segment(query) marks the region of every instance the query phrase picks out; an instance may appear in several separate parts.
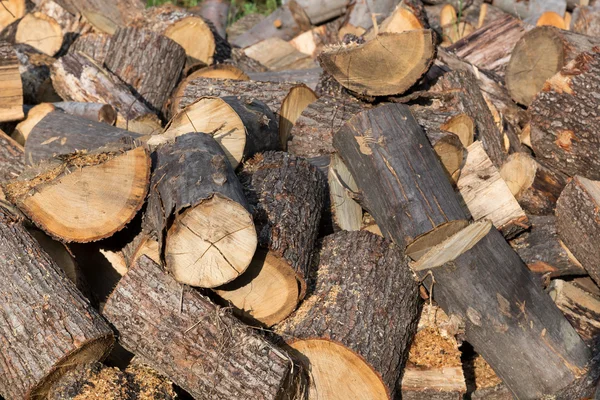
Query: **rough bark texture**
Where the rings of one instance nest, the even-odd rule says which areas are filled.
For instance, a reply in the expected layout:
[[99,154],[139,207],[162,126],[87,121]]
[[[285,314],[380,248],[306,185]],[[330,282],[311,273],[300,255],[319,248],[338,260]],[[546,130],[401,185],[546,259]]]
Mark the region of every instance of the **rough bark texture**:
[[87,33],[89,34],[82,35],[77,38],[72,45],[69,50],[73,52],[80,52],[85,54],[92,58],[99,65],[103,65],[105,60],[111,43],[112,35],[104,33]]
[[[23,148],[17,143],[3,132],[0,130],[0,182],[4,182],[15,178],[21,174],[25,168],[25,160]],[[2,197],[2,193],[0,188],[0,197]]]
[[369,232],[340,232],[324,239],[320,253],[318,273],[313,291],[296,312],[275,329],[285,338],[305,339],[314,338],[324,338],[338,342],[361,356],[381,375],[393,398],[398,390],[402,372],[408,356],[409,348],[416,332],[420,307],[420,302],[417,286],[403,254],[399,247],[384,239]]
[[126,121],[134,120],[154,113],[132,94],[125,84],[121,82],[118,78],[98,65],[90,58],[81,53],[70,53],[55,62],[52,68],[52,81],[57,92],[65,101],[92,102],[111,104]]
[[563,68],[563,70],[547,81],[543,89],[529,107],[532,116],[531,127],[531,142],[536,155],[544,164],[570,176],[581,175],[591,179],[600,179],[600,137],[596,128],[600,113],[596,106],[597,98],[600,94],[600,52],[592,52],[581,54]]
[[186,61],[185,51],[179,44],[164,36],[150,31],[128,27],[118,29],[112,37],[104,63],[107,68],[133,89],[135,94],[141,97],[148,106],[157,111],[162,110],[164,104],[177,84]]
[[141,138],[142,135],[115,127],[104,123],[91,121],[87,119],[57,111],[53,111],[44,117],[31,131],[27,139],[25,147],[25,159],[29,165],[34,165],[43,160],[59,155],[69,154],[79,150],[93,150],[98,149],[110,143],[117,142],[129,138],[134,139]]
[[284,399],[293,393],[293,374],[298,371],[283,352],[267,342],[194,290],[185,290],[181,301],[181,285],[163,271],[156,263],[144,256],[128,272],[120,281],[104,307],[104,314],[120,333],[120,342],[127,349],[137,354],[150,366],[168,377],[198,399]]
[[3,305],[0,318],[4,321],[0,330],[0,339],[3,343],[0,360],[0,369],[3,378],[0,382],[0,395],[10,399],[28,398],[37,399],[44,398],[50,384],[70,369],[81,363],[97,361],[103,358],[112,347],[113,335],[111,328],[95,311],[58,266],[49,257],[23,226],[21,221],[4,208],[0,208],[0,239],[3,244],[0,249],[0,265],[5,276],[0,285],[0,295]]
[[283,152],[267,152],[258,155],[244,164],[244,168],[239,177],[252,211],[260,245],[287,261],[302,280],[306,281],[310,277],[312,252],[318,235],[321,216],[325,199],[325,189],[326,183],[320,171],[306,160]]
[[561,239],[598,285],[600,281],[600,250],[597,245],[600,234],[600,196],[599,189],[600,184],[596,181],[592,181],[580,176],[576,176],[570,181],[561,194],[556,207],[557,228]]
[[595,6],[581,6],[583,7],[578,7],[573,11],[570,29],[575,32],[591,36],[600,36],[600,10]]
[[332,142],[334,133],[349,119],[354,115],[369,107],[357,101],[343,100],[325,95],[320,98],[306,107],[299,118],[296,121],[291,131],[291,140],[288,141],[288,151],[298,156],[309,158],[317,157],[330,154],[335,152]]
[[549,294],[553,299],[556,304],[579,334],[587,343],[593,346],[597,344],[598,336],[600,333],[600,297],[588,291],[575,283],[563,280],[557,279],[553,280],[549,288]]
[[55,1],[72,14],[80,14],[86,18],[94,27],[104,32],[112,34],[118,28],[126,25],[143,12],[145,5],[144,1],[136,0],[56,0]]
[[17,54],[19,61],[19,69],[23,86],[23,99],[26,104],[37,104],[43,102],[47,102],[60,101],[61,99],[56,93],[50,78],[51,66],[57,60],[40,52],[27,44],[16,44],[14,48]]
[[303,83],[311,89],[315,91],[322,72],[322,70],[319,66],[314,68],[299,70],[292,70],[260,72],[250,72],[248,75],[252,81],[275,82],[279,82],[283,83],[288,82],[296,82]]
[[382,0],[378,1],[358,0],[355,3],[348,17],[348,22],[351,26],[367,30],[373,26],[373,22],[372,15],[379,25],[394,9],[401,1],[395,0]]
[[517,42],[523,35],[527,29],[521,21],[509,15],[503,17],[495,20],[488,25],[486,25],[448,47],[446,50],[455,54],[459,57],[479,68],[488,70],[497,74],[502,77],[509,61],[512,50]]
[[395,104],[390,104],[360,113],[348,121],[334,136],[333,144],[352,174],[359,188],[363,207],[374,217],[384,236],[392,239],[403,249],[422,235],[452,221],[459,221],[467,218],[456,196],[440,162],[428,141],[427,137],[415,120],[406,106]]
[[472,237],[467,247],[459,246],[459,254],[443,254],[454,246],[441,250],[441,259],[426,257],[411,265],[426,287],[433,285],[433,297],[448,315],[456,315],[464,322],[466,339],[485,359],[517,398],[534,399],[554,396],[565,389],[577,385],[579,378],[587,376],[587,368],[591,358],[589,349],[549,297],[535,280],[525,265],[504,239],[500,232],[493,228],[489,222],[481,222],[458,233],[453,240],[460,241],[474,227],[480,229],[477,236]]
[[531,230],[526,232],[511,240],[510,245],[518,254],[532,272],[538,275],[548,276],[552,278],[564,276],[577,276],[586,275],[587,273],[580,263],[572,254],[559,237],[556,224],[556,218],[553,216],[530,216]]

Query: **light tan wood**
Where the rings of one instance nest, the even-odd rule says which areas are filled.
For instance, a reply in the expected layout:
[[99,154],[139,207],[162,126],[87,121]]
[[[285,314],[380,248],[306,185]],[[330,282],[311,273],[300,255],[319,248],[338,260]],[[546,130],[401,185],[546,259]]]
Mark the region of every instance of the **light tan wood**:
[[259,62],[270,70],[274,71],[303,69],[307,69],[316,67],[312,57],[299,51],[291,44],[279,38],[269,38],[244,49],[245,54],[249,57]]
[[319,57],[323,68],[330,74],[343,86],[358,93],[376,96],[392,95],[402,93],[414,84],[425,72],[431,64],[434,51],[433,36],[431,30],[413,30],[400,33],[382,33],[366,43],[358,45],[354,44],[330,47],[324,50]]
[[295,85],[290,90],[282,102],[281,107],[278,111],[279,117],[279,133],[282,149],[286,150],[288,145],[289,136],[295,123],[307,106],[317,100],[318,96],[311,89],[304,85]]
[[242,70],[232,65],[224,64],[218,64],[213,66],[202,68],[195,71],[186,77],[186,81],[190,81],[196,78],[203,77],[207,78],[220,79],[246,80],[250,79]]
[[[589,291],[576,280],[571,282],[559,279],[555,279],[550,285],[548,293],[557,305],[578,331],[578,332],[586,341],[593,341],[597,336],[600,331],[600,322],[597,317],[600,316],[600,296]],[[594,284],[594,289],[597,289]]]
[[458,189],[466,205],[474,220],[488,219],[492,221],[495,227],[502,230],[507,226],[520,221],[526,221],[527,217],[512,193],[508,185],[502,178],[498,170],[493,164],[487,155],[481,143],[476,140],[468,149],[467,159],[457,184]]
[[564,26],[566,27],[562,28],[566,30],[571,30],[571,25],[572,15],[571,13],[567,11],[564,16]]
[[545,11],[539,18],[536,23],[536,26],[552,26],[556,27],[560,29],[566,29],[567,26],[564,19],[560,15],[555,12],[551,11]]
[[[185,50],[187,55],[208,65],[212,64],[215,48],[216,47],[213,34],[209,27],[201,17],[189,16],[174,23],[165,30],[163,34],[181,45]],[[209,37],[212,40],[202,40]]]
[[241,119],[231,106],[221,99],[216,97],[203,97],[186,107],[174,116],[166,128],[164,134],[152,136],[148,141],[149,146],[155,146],[190,132],[199,132],[210,133],[224,150],[231,164],[235,168],[242,160],[246,143],[246,130]]
[[340,229],[350,231],[361,229],[362,221],[362,207],[349,195],[348,190],[355,192],[359,191],[357,186],[351,174],[341,158],[336,154],[334,154],[329,165],[328,177],[331,206],[333,217],[336,224]]
[[26,0],[3,0],[0,6],[0,30],[4,29],[5,27],[23,17],[26,13]]
[[531,127],[529,123],[521,130],[519,137],[519,138],[522,144],[526,145],[530,148],[532,148],[531,137]]
[[[473,32],[476,29],[470,24],[463,21],[459,21],[456,9],[452,4],[448,3],[440,10],[439,20],[440,18],[440,25],[442,29],[443,40],[441,45],[444,47],[448,46]],[[481,16],[481,10],[479,22],[482,23]]]
[[426,28],[420,20],[408,9],[400,4],[395,9],[377,28],[369,30],[363,37],[367,40],[371,40],[379,33],[399,33],[411,30],[421,30]]
[[444,5],[440,11],[439,17],[440,25],[443,27],[448,26],[457,22],[458,18],[456,10],[452,4],[449,3]]
[[332,341],[317,339],[295,341],[289,345],[303,355],[302,360],[308,364],[310,384],[308,399],[313,400],[325,399],[330,400],[364,399],[375,400],[389,400],[389,394],[379,375],[359,356],[344,346]]
[[240,204],[225,197],[215,194],[213,197],[190,209],[181,214],[168,232],[166,244],[166,262],[175,279],[179,282],[199,287],[212,288],[231,282],[247,269],[257,246],[257,238],[251,214]]
[[316,36],[322,35],[326,35],[326,25],[321,26],[312,28],[311,30],[303,32],[288,42],[295,48],[295,49],[304,54],[314,57],[317,51],[320,44],[315,39]]
[[19,23],[17,29],[15,39],[17,43],[21,43],[28,44],[43,53],[53,57],[61,48],[63,41],[63,32],[61,27],[56,20],[46,15],[39,12],[35,12],[26,15]]
[[460,114],[453,117],[440,126],[440,129],[456,134],[465,148],[470,146],[474,140],[475,128],[475,124],[472,118],[465,114]]
[[282,321],[293,312],[299,302],[299,285],[294,270],[280,257],[275,256],[265,250],[259,250],[245,273],[230,283],[215,290],[218,295],[230,303],[243,318],[257,321],[265,326],[270,327]]
[[24,145],[31,131],[46,115],[55,110],[55,107],[50,103],[42,103],[32,108],[27,114],[27,118],[19,123],[16,127],[11,137],[20,144]]
[[5,192],[8,198],[13,202],[39,227],[50,235],[66,242],[87,242],[99,240],[110,236],[125,226],[135,215],[142,205],[147,193],[150,174],[150,158],[148,153],[142,146],[119,155],[104,153],[97,155],[79,154],[68,163],[53,164],[50,168],[28,180],[18,180],[7,185]]
[[24,116],[23,109],[23,88],[19,67],[20,65],[16,53],[10,44],[0,41],[0,122],[21,120]]

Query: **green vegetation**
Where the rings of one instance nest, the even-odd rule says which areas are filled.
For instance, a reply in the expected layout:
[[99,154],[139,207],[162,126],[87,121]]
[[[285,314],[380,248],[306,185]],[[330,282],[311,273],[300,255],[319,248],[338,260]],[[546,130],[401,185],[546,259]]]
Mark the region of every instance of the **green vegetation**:
[[[261,13],[267,15],[274,11],[280,4],[282,0],[231,0],[231,6],[230,10],[229,21],[232,22],[250,13]],[[188,7],[193,7],[202,2],[199,0],[147,0],[147,6],[155,6],[167,3],[171,3],[179,6]]]

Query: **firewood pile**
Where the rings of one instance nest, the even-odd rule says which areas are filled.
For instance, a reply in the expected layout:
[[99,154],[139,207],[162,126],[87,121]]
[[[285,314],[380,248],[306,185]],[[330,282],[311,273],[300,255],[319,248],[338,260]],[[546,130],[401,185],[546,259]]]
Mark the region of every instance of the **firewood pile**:
[[228,0],[206,0],[191,10],[168,5],[147,8],[141,0],[3,0],[0,6],[0,381],[2,399],[271,399],[275,400],[420,399],[593,399],[600,374],[600,5],[593,0],[380,0],[288,0],[269,16],[249,15],[228,26]]

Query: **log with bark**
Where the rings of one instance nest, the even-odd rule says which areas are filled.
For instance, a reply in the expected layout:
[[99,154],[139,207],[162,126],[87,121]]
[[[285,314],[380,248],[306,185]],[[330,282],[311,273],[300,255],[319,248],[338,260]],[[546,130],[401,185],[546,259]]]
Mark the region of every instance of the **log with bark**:
[[545,278],[553,278],[565,276],[578,276],[587,275],[587,273],[581,264],[575,257],[559,237],[557,230],[556,218],[553,216],[530,216],[531,230],[521,234],[509,242],[511,246],[518,254],[532,272]]
[[433,61],[435,49],[432,32],[428,30],[412,30],[399,33],[383,33],[363,44],[354,44],[333,46],[326,49],[319,55],[319,60],[324,70],[334,77],[336,81],[346,88],[363,95],[376,96],[401,94],[417,82],[427,70]]
[[527,229],[529,225],[528,218],[523,210],[513,195],[507,183],[503,180],[499,171],[493,164],[482,146],[481,142],[477,141],[467,148],[468,153],[466,161],[457,184],[457,188],[466,206],[475,221],[487,219],[491,221],[497,229],[501,231],[505,237],[513,237]]
[[600,182],[590,180],[581,176],[575,176],[569,182],[559,197],[556,207],[557,228],[560,238],[589,274],[596,283],[600,282],[600,253],[597,246],[597,241],[600,234],[599,214],[600,196]]
[[117,126],[140,133],[152,133],[160,129],[160,124],[156,115],[135,96],[131,92],[127,86],[111,73],[100,66],[90,58],[82,53],[70,53],[56,61],[52,67],[52,79],[54,87],[59,95],[66,101],[106,103],[114,107],[118,111]]
[[[249,76],[242,70],[234,65],[228,64],[218,64],[211,66],[198,69],[190,73],[185,77],[184,81],[188,82],[198,78],[226,79],[241,80],[245,81],[250,80]],[[186,85],[182,81],[181,85]]]
[[229,18],[230,0],[204,0],[201,5],[191,9],[191,11],[201,16],[206,20],[211,22],[216,31],[222,38],[226,38],[226,29]]
[[130,27],[118,29],[112,37],[104,61],[105,67],[133,89],[134,93],[142,98],[145,104],[155,111],[160,112],[177,84],[186,61],[185,51],[179,44],[165,36],[150,31]]
[[425,286],[434,290],[430,294],[447,314],[459,317],[465,325],[466,340],[481,354],[517,398],[533,399],[548,396],[572,396],[563,398],[576,398],[573,392],[584,397],[590,393],[588,378],[598,373],[590,364],[591,358],[590,350],[533,277],[523,262],[489,221],[480,221],[473,224],[433,248],[417,261],[411,264],[412,269]]
[[[331,157],[327,174],[329,191],[331,222],[333,230],[340,230],[353,231],[360,230],[362,226],[363,215],[363,211],[361,207],[351,196],[350,191],[357,192],[358,188],[355,181],[347,167],[339,156],[334,153]],[[322,219],[328,217],[325,211]]]
[[45,398],[50,386],[65,373],[81,364],[100,360],[107,355],[114,341],[112,330],[83,297],[75,286],[41,248],[24,227],[21,220],[4,208],[0,207],[0,237],[3,244],[0,249],[0,264],[5,275],[0,286],[0,297],[5,298],[0,316],[5,322],[0,329],[0,337],[3,345],[0,351],[0,367],[3,377],[0,381],[0,395],[10,399],[31,398]]
[[433,100],[430,104],[425,106],[419,105],[411,105],[411,111],[426,133],[432,132],[433,133],[443,131],[453,133],[460,139],[460,143],[465,147],[470,146],[474,141],[476,130],[476,126],[473,118],[466,114],[455,109],[450,105],[446,104],[442,101]]
[[596,6],[581,6],[583,7],[578,7],[573,11],[570,28],[573,32],[596,37],[600,36],[600,9]]
[[600,179],[600,138],[595,127],[600,114],[595,106],[597,95],[600,91],[600,54],[597,48],[591,52],[582,53],[546,82],[542,90],[530,105],[529,110],[532,117],[531,124],[531,143],[536,155],[546,166],[570,176],[581,175],[591,179]]
[[1,185],[2,184],[7,181],[17,178],[26,168],[24,153],[23,147],[16,142],[2,131],[0,129],[0,204],[5,199],[5,195]]
[[80,14],[92,25],[99,31],[112,34],[120,27],[127,25],[144,11],[145,6],[145,2],[138,0],[54,0],[60,5],[72,14]]
[[174,138],[192,132],[201,132],[210,133],[224,150],[231,165],[234,169],[244,160],[261,151],[276,150],[280,149],[280,141],[278,125],[275,115],[264,102],[239,96],[226,96],[221,98],[215,97],[201,97],[195,102],[184,108],[173,117],[162,135],[156,135],[150,138],[148,143],[153,146],[170,141]]
[[295,313],[274,329],[299,354],[299,358],[310,371],[310,398],[344,399],[349,397],[364,399],[384,399],[395,398],[413,337],[416,331],[420,306],[418,290],[401,248],[384,239],[369,232],[340,232],[325,238],[319,256],[319,265],[314,290]]
[[594,46],[600,45],[600,39],[546,26],[534,28],[521,37],[513,49],[510,60],[505,71],[507,88],[514,101],[527,106],[531,104],[537,94],[544,89],[546,80],[552,77],[566,65],[582,53],[592,50]]
[[148,189],[150,174],[150,158],[148,152],[142,147],[133,148],[132,144],[116,144],[90,152],[79,152],[49,160],[25,171],[18,178],[4,185],[4,191],[7,199],[13,203],[39,227],[53,237],[66,242],[84,242],[96,241],[110,236],[124,227],[136,214],[144,202]]
[[0,99],[0,122],[20,120],[24,116],[22,107],[23,103],[23,88],[19,71],[19,62],[17,55],[12,46],[6,42],[0,41],[0,86],[1,90]]
[[79,36],[90,33],[93,29],[93,28],[79,13],[73,14],[53,0],[42,0],[37,2],[35,10],[54,19],[59,25],[62,31],[63,41],[59,54],[65,54],[69,49],[72,44]]
[[193,64],[200,62],[207,65],[222,62],[231,57],[231,46],[217,32],[212,23],[193,13],[181,8],[167,4],[162,6],[148,8],[130,24],[135,27],[147,29],[165,36],[178,43],[185,51],[188,57],[188,63]]
[[51,68],[56,59],[40,52],[27,44],[17,44],[14,46],[19,62],[19,70],[23,87],[23,99],[25,104],[36,104],[44,102],[56,102],[62,100],[54,89],[51,78]]
[[85,54],[94,60],[99,65],[103,65],[113,36],[105,33],[97,33],[89,33],[79,36],[68,50],[72,52],[80,52]]
[[162,270],[160,266],[144,256],[136,263],[120,281],[104,307],[103,315],[119,330],[119,342],[127,349],[133,352],[147,364],[166,376],[197,399],[277,399],[294,398],[299,370],[285,353],[263,339],[194,290],[182,290],[181,285]]
[[229,282],[241,275],[249,266],[257,246],[257,235],[242,188],[223,150],[211,135],[203,133],[189,133],[159,146],[154,155],[154,167],[148,204],[144,220],[144,230],[157,238],[160,245],[161,258],[165,260],[167,268],[179,282],[195,286],[212,288]]
[[248,72],[249,78],[254,81],[271,82],[294,82],[303,83],[312,90],[315,91],[323,71],[319,66],[315,68],[300,70],[278,71],[252,72]]
[[304,69],[311,69],[317,66],[311,56],[300,51],[290,43],[279,38],[266,39],[244,49],[244,53],[249,57],[257,61],[268,68],[268,70],[273,71]]
[[[302,8],[312,25],[319,25],[325,22],[341,16],[346,12],[349,5],[349,0],[336,0],[324,2],[312,0],[297,0],[296,2],[298,6]],[[286,4],[292,2],[288,0],[284,0],[283,3]]]
[[392,239],[414,259],[418,259],[430,247],[466,226],[466,216],[439,161],[426,136],[411,114],[407,106],[390,104],[360,113],[349,120],[335,135],[333,141],[334,146],[352,174],[360,190],[358,194],[361,204],[374,218],[384,235]]

